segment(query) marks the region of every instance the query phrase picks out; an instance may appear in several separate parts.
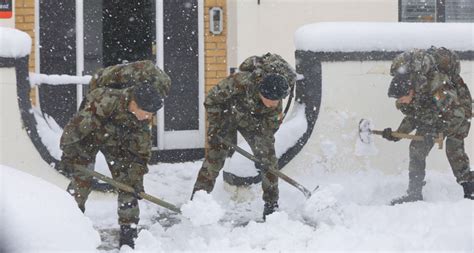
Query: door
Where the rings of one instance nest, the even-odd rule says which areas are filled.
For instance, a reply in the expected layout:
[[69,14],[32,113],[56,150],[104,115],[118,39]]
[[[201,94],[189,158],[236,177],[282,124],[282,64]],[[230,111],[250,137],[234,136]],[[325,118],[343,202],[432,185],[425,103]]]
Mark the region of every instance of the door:
[[205,129],[204,120],[204,56],[203,43],[204,39],[203,32],[203,0],[180,0],[164,1],[157,1],[157,17],[163,17],[157,19],[157,63],[171,76],[172,84],[169,97],[165,99],[164,110],[160,111],[158,119],[158,149],[176,149],[203,148],[205,142],[204,133]]
[[[40,32],[39,45],[39,72],[48,74],[91,75],[99,68],[120,63],[147,59],[154,60],[159,67],[169,74],[172,80],[172,87],[169,95],[165,100],[163,109],[158,112],[153,125],[153,150],[195,149],[204,148],[204,115],[203,102],[204,98],[203,15],[203,0],[139,0],[135,1],[105,0],[50,1],[39,0],[39,28]],[[75,112],[87,91],[87,85],[65,85],[61,87],[42,85],[40,89],[41,110],[54,117],[61,126],[65,125]]]

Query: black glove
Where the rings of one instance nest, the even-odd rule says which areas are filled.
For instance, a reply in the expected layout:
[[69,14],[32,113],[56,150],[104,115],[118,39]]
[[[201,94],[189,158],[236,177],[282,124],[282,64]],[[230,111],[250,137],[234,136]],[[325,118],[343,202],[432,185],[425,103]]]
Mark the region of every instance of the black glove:
[[393,136],[392,135],[392,129],[390,128],[385,128],[382,133],[382,137],[390,141],[392,141],[396,142],[400,140],[401,139]]

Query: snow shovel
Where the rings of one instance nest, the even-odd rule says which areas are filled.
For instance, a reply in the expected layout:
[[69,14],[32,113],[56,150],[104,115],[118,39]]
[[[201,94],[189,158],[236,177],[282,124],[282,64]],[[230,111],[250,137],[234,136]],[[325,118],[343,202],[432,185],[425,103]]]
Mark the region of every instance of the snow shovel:
[[[288,183],[296,188],[303,193],[307,200],[311,197],[312,193],[313,192],[317,190],[319,186],[316,187],[312,192],[310,191],[302,185],[278,170],[268,168],[267,170],[271,173],[275,175]],[[217,136],[223,143],[233,148],[234,150],[242,155],[247,158],[263,166],[265,165],[261,162],[261,161],[251,154],[236,145],[231,142],[220,136]]]
[[177,213],[181,213],[181,209],[172,204],[157,198],[144,192],[142,192],[136,193],[135,189],[132,187],[126,184],[117,181],[113,179],[95,171],[81,168],[78,168],[79,171],[90,176],[92,176],[105,182],[109,184],[118,189],[131,193],[135,193],[142,198],[154,203],[158,205],[173,211]]
[[[370,144],[372,141],[371,135],[374,134],[378,135],[382,135],[384,131],[370,129],[371,125],[370,121],[366,119],[361,119],[359,123],[359,137],[362,142],[368,144]],[[396,132],[392,132],[392,136],[398,138],[409,139],[417,141],[424,141],[424,136],[414,135]],[[442,133],[440,133],[438,137],[433,141],[438,145],[439,149],[443,149],[443,141],[444,137]]]

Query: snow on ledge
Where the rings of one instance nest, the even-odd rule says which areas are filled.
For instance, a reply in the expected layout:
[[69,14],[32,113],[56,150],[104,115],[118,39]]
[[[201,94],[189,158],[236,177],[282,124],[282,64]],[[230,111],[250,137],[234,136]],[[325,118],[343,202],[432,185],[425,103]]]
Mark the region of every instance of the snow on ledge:
[[26,33],[16,29],[4,27],[0,27],[0,57],[9,58],[20,58],[30,54],[31,50],[32,42],[31,37]]
[[301,27],[295,32],[295,44],[297,50],[302,50],[318,52],[358,52],[381,51],[404,51],[413,48],[428,48],[433,45],[439,47],[443,46],[453,50],[463,51],[474,50],[474,23],[412,23],[368,22],[324,22],[320,23],[309,24]]
[[42,84],[56,85],[73,84],[88,84],[93,76],[88,75],[82,76],[60,75],[50,75],[34,73],[30,72],[29,75],[30,83],[32,87],[41,85]]

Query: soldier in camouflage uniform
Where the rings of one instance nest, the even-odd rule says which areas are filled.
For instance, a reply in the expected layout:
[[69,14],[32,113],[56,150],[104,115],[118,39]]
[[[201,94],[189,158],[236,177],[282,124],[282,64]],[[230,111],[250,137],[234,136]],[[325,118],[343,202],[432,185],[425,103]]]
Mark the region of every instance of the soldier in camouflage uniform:
[[[72,180],[68,187],[68,191],[75,199],[80,209],[85,212],[85,203],[91,191],[91,177],[79,172],[77,168],[93,169],[96,155],[100,150],[105,157],[113,178],[118,181],[134,187],[138,193],[143,191],[143,175],[148,172],[147,163],[150,157],[151,147],[151,139],[150,124],[152,116],[162,107],[162,99],[167,95],[170,84],[170,78],[150,61],[143,61],[127,64],[116,65],[99,70],[90,83],[91,87],[80,109],[65,127],[60,143],[63,152],[61,164],[62,168],[72,174]],[[124,244],[134,247],[134,239],[137,235],[137,225],[139,221],[139,210],[137,195],[118,190],[118,213],[121,230],[120,237],[120,247]]]
[[208,193],[212,191],[217,177],[224,164],[229,148],[217,136],[231,140],[239,131],[249,144],[253,153],[264,165],[261,169],[264,206],[264,217],[273,212],[278,206],[279,193],[278,188],[278,178],[265,169],[279,169],[274,145],[275,141],[274,134],[279,127],[282,110],[282,104],[281,100],[289,94],[289,85],[294,85],[297,76],[287,62],[277,55],[269,53],[260,57],[249,57],[240,67],[240,72],[233,74],[221,81],[209,91],[204,104],[206,109],[208,122],[207,137],[208,145],[205,160],[198,174],[192,194],[199,190],[204,190]]
[[[406,195],[392,201],[392,205],[408,202],[423,200],[422,188],[425,184],[425,160],[434,144],[434,140],[441,132],[446,139],[446,155],[458,183],[462,185],[465,198],[473,199],[474,183],[474,174],[470,169],[469,159],[464,150],[464,139],[468,136],[472,111],[472,100],[469,90],[460,75],[460,66],[458,57],[455,53],[444,48],[437,48],[433,47],[427,50],[415,49],[401,54],[394,59],[391,68],[391,73],[394,77],[390,86],[388,96],[396,99],[396,106],[405,116],[397,130],[401,133],[409,133],[416,129],[416,135],[425,136],[425,141],[411,141],[409,152],[410,161],[409,166],[409,185]],[[392,141],[400,140],[392,136],[391,127],[384,130],[383,137]]]

